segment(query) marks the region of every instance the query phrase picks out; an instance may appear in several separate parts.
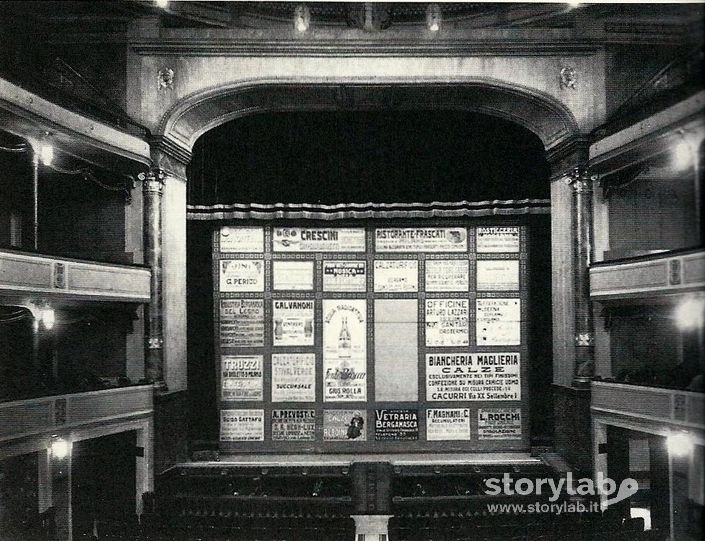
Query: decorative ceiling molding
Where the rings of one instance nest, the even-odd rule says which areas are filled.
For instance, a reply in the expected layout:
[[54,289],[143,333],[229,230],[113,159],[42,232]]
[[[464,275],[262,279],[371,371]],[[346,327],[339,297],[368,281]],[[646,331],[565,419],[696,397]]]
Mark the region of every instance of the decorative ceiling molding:
[[521,125],[536,134],[542,141],[545,148],[549,150],[579,135],[577,124],[571,112],[554,98],[523,88],[508,86],[500,82],[487,80],[440,84],[420,81],[412,84],[387,81],[330,83],[300,81],[263,80],[247,82],[230,88],[215,89],[185,98],[163,116],[157,132],[189,154],[198,137],[221,124],[251,114],[269,112],[363,110],[457,110],[477,112],[500,117]]
[[515,31],[512,37],[498,31],[490,31],[496,36],[485,38],[459,33],[456,39],[448,38],[442,39],[408,34],[388,37],[384,39],[369,39],[369,34],[364,33],[363,38],[341,37],[310,39],[286,39],[279,33],[269,38],[257,38],[246,35],[207,40],[162,36],[158,39],[136,39],[131,41],[131,50],[140,55],[151,55],[189,57],[219,56],[336,57],[402,57],[425,56],[439,57],[458,56],[483,56],[510,55],[533,56],[556,54],[576,56],[594,54],[602,48],[599,42],[566,35],[553,39],[547,38],[546,31]]

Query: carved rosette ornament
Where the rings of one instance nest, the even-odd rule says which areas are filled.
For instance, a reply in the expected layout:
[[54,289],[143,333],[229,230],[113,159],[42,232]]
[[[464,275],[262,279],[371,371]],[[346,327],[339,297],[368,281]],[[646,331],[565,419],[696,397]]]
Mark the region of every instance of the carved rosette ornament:
[[570,66],[564,66],[560,71],[560,88],[577,89],[577,72],[575,68]]
[[172,87],[174,80],[175,73],[173,69],[169,67],[164,67],[159,70],[157,75],[158,89],[163,90]]

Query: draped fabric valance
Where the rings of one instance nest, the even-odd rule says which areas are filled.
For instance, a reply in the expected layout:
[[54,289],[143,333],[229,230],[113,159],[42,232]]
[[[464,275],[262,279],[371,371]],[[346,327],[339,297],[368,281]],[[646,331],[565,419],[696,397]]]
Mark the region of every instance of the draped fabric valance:
[[298,203],[259,204],[255,203],[240,204],[194,205],[187,205],[187,218],[191,220],[240,220],[304,219],[321,220],[412,218],[507,216],[533,214],[550,214],[550,199],[522,199],[520,200],[497,200],[474,202],[464,201],[454,202],[406,203],[356,203],[329,205]]

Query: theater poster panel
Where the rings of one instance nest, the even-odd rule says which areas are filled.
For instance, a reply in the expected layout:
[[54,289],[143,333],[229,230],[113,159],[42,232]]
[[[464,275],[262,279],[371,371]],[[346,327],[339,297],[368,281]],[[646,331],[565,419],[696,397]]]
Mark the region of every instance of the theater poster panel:
[[377,228],[375,232],[375,249],[377,253],[420,252],[467,252],[467,232],[465,228],[456,227],[444,228]]
[[273,261],[273,290],[312,290],[314,273],[313,270],[313,261]]
[[253,228],[225,226],[220,228],[219,241],[220,251],[224,253],[264,253],[264,230],[260,227]]
[[521,408],[482,408],[478,410],[478,436],[480,440],[521,440],[522,432]]
[[520,250],[520,231],[519,227],[513,226],[489,226],[485,227],[478,227],[476,231],[477,253],[518,253]]
[[398,293],[403,292],[418,292],[418,260],[375,260],[374,265],[374,292]]
[[260,347],[264,345],[264,301],[260,299],[220,299],[220,344],[221,348],[238,347]]
[[447,353],[426,355],[426,401],[508,401],[521,399],[520,370],[520,354],[513,352],[508,353]]
[[519,260],[477,260],[477,291],[519,291]]
[[440,408],[426,410],[426,437],[427,441],[466,441],[470,440],[471,431],[470,428],[470,412],[469,408]]
[[273,441],[311,441],[315,440],[315,410],[311,409],[300,410],[282,409],[276,409],[271,411],[271,428]]
[[220,440],[226,442],[264,441],[264,409],[221,409],[220,430]]
[[367,427],[366,410],[323,410],[323,437],[324,441],[367,441],[366,435]]
[[272,354],[271,362],[272,370],[272,380],[271,389],[273,402],[315,402],[315,353],[285,353],[283,354]]
[[219,288],[220,292],[264,292],[264,261],[260,259],[233,259],[231,260],[220,260],[220,271]]
[[414,441],[418,440],[419,434],[418,410],[414,409],[375,409],[375,424],[374,428],[375,436],[375,441]]
[[468,320],[469,308],[469,299],[426,299],[425,312],[426,347],[452,347],[469,345],[469,324]]
[[224,355],[221,362],[222,367],[221,378],[221,398],[225,401],[256,401],[263,400],[263,357],[259,355],[238,356]]
[[323,291],[330,292],[365,292],[367,279],[366,266],[366,261],[323,261]]
[[323,300],[323,359],[324,381],[324,402],[347,401],[365,401],[367,384],[366,357],[367,330],[366,325],[366,300]]
[[509,299],[495,298],[482,299],[478,298],[476,302],[476,327],[477,345],[481,346],[488,345],[519,345],[521,337],[521,320],[520,299],[513,298]]
[[273,300],[273,346],[314,346],[314,300]]
[[365,240],[365,228],[305,228],[290,227],[286,228],[273,228],[273,252],[362,252],[366,251]]
[[452,292],[463,291],[468,291],[469,277],[469,261],[457,259],[455,260],[427,260],[425,274],[425,290],[428,292],[442,292],[447,291]]

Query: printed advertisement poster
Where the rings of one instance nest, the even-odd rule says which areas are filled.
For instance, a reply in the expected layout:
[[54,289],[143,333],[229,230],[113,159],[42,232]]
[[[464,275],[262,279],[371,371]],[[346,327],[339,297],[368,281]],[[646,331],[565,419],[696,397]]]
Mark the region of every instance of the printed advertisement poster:
[[414,441],[418,440],[419,434],[418,411],[411,409],[375,409],[375,441]]
[[521,399],[520,372],[520,353],[466,353],[426,354],[426,401],[500,401]]
[[255,227],[256,228],[241,227],[225,226],[220,228],[219,241],[220,251],[226,253],[264,253],[264,232],[263,228]]
[[271,428],[273,441],[315,441],[315,410],[281,410],[272,410],[271,415]]
[[323,291],[338,292],[366,292],[366,261],[323,261]]
[[220,269],[219,292],[264,292],[264,261],[260,259],[252,260],[238,259],[240,260],[220,260]]
[[264,441],[264,409],[221,409],[220,426],[220,441],[229,442],[256,441]]
[[442,408],[440,409],[428,409],[426,412],[426,437],[427,441],[466,441],[470,440],[470,410],[467,408]]
[[478,227],[476,231],[477,253],[515,253],[520,251],[520,228],[512,226],[489,226],[487,227]]
[[425,291],[430,292],[455,291],[468,291],[469,275],[469,264],[468,260],[427,260],[425,272]]
[[515,291],[519,290],[519,260],[477,260],[477,291]]
[[324,381],[324,402],[345,401],[365,401],[367,384],[366,359],[367,332],[366,325],[366,300],[323,300],[323,359]]
[[375,232],[375,252],[467,252],[467,232],[465,228],[452,227],[454,228],[378,228]]
[[394,293],[403,292],[418,292],[418,260],[375,260],[374,265],[374,292],[381,292]]
[[273,300],[273,346],[310,346],[314,344],[314,300]]
[[366,251],[365,240],[365,228],[273,228],[273,252],[362,252]]
[[273,261],[273,290],[312,290],[314,278],[313,261]]
[[260,347],[264,345],[264,301],[260,299],[220,299],[220,344],[221,348],[234,347]]
[[469,325],[468,321],[469,309],[469,299],[426,299],[425,315],[426,347],[449,346],[469,346]]
[[223,355],[221,363],[221,398],[225,401],[252,401],[263,400],[263,359],[262,355],[240,356]]
[[522,435],[521,408],[489,408],[489,409],[478,409],[478,436],[480,440],[520,440]]
[[477,299],[476,312],[477,345],[519,345],[521,336],[520,313],[520,299]]
[[272,402],[315,402],[315,353],[285,353],[283,354],[272,354],[271,362],[272,368]]
[[367,427],[365,410],[323,410],[323,437],[324,441],[366,441],[366,435]]

